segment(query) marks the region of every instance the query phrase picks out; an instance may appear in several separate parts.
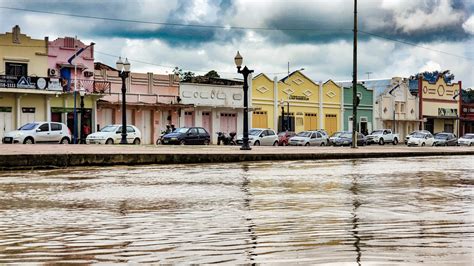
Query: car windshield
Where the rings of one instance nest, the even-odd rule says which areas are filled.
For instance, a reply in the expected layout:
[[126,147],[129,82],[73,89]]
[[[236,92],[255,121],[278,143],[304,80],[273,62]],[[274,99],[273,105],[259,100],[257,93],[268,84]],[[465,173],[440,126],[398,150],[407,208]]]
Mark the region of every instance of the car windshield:
[[352,138],[352,133],[343,133],[339,136],[342,138]]
[[28,123],[24,125],[19,128],[18,130],[31,130],[35,128],[38,124],[39,123]]
[[424,138],[426,135],[427,134],[421,133],[415,133],[411,136],[414,138]]
[[331,135],[332,138],[337,137],[338,137],[343,133],[341,132],[336,132]]
[[119,126],[108,125],[110,126],[107,126],[101,129],[100,132],[113,132],[117,131],[118,127]]
[[261,130],[255,129],[251,129],[249,132],[249,135],[257,136],[263,131]]
[[435,139],[441,139],[445,140],[449,137],[448,136],[447,134],[437,134],[435,137]]
[[311,132],[303,131],[304,132],[300,132],[295,136],[302,137],[309,137],[311,134]]
[[179,128],[175,129],[176,130],[172,132],[176,133],[186,133],[189,129],[190,128],[186,128],[182,127],[184,128]]
[[467,134],[462,137],[462,138],[467,139],[474,139],[474,134]]
[[371,133],[373,135],[379,134],[383,134],[383,130],[376,130]]

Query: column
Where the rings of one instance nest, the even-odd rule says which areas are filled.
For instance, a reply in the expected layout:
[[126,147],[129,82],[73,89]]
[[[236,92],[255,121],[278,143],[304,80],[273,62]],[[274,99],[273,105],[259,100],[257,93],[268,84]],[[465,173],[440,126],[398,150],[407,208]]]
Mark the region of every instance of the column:
[[319,81],[319,129],[324,129],[323,110],[323,85],[322,81]]
[[49,95],[45,95],[45,116],[46,120],[44,120],[50,122],[51,120],[51,105],[50,101],[51,97]]
[[16,98],[16,128],[18,128],[22,125],[20,125],[21,119],[21,95],[17,95]]
[[274,128],[275,132],[278,132],[278,112],[279,114],[278,105],[279,104],[278,97],[278,83],[277,76],[275,76],[273,81],[274,93],[273,114]]

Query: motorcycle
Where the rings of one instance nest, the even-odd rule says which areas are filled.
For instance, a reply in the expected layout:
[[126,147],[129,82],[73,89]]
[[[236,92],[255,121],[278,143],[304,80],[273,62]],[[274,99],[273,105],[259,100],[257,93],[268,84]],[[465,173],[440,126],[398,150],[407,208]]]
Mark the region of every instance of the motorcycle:
[[161,134],[156,141],[156,145],[158,145],[162,144],[162,140],[164,135],[168,134],[169,132],[167,133],[166,131],[162,131]]
[[236,133],[234,132],[230,132],[232,133],[227,134],[223,132],[217,132],[218,138],[217,145],[221,145],[221,141],[223,145],[237,145],[235,139]]

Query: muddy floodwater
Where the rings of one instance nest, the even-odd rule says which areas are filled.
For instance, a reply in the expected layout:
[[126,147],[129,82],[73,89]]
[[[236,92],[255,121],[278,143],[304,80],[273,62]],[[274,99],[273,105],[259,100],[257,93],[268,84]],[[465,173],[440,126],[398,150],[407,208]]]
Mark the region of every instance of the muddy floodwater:
[[268,162],[225,164],[129,166],[7,172],[0,172],[0,263],[145,263],[200,264],[217,263],[237,264],[241,263],[288,264],[372,265],[389,264],[472,265],[474,256],[474,156],[452,156],[446,157],[403,158],[352,160]]

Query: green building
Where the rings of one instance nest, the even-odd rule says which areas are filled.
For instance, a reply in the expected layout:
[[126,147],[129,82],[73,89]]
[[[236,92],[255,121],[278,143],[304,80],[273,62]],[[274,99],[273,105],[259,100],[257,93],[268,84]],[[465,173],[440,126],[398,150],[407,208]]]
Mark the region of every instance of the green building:
[[[356,130],[362,133],[371,132],[373,129],[373,98],[374,90],[367,88],[361,84],[357,84],[357,94],[360,98],[360,102],[357,111],[357,117],[356,121],[358,126]],[[353,101],[353,91],[352,87],[344,87],[344,131],[352,131],[352,123]]]

